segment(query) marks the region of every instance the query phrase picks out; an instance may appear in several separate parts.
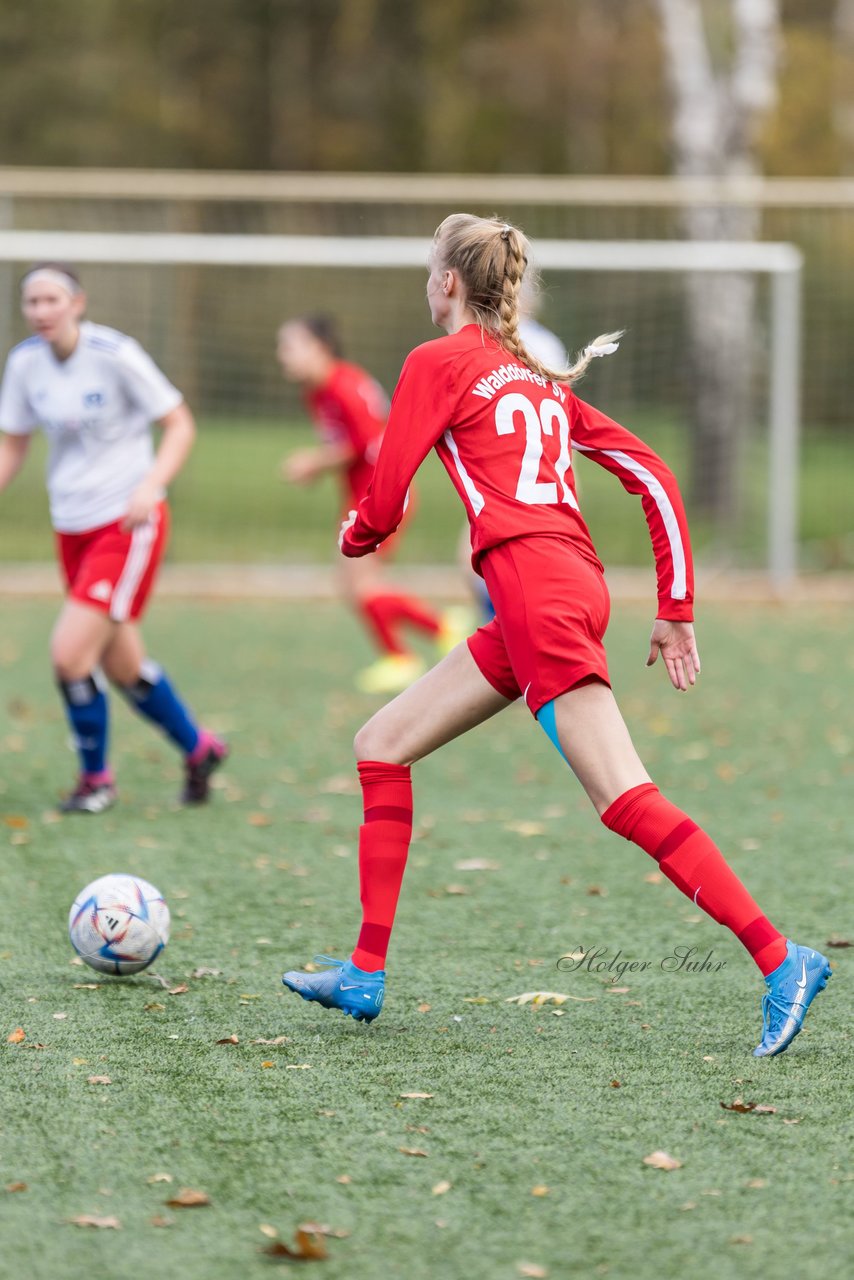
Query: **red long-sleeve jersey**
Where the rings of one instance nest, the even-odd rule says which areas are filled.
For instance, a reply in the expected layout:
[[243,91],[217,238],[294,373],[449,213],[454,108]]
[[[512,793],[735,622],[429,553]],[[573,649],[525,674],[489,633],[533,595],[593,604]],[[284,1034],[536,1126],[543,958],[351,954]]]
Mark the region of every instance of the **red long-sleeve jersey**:
[[692,621],[693,567],[686,518],[676,479],[658,455],[637,437],[593,407],[578,399],[567,385],[550,381],[532,372],[474,323],[452,335],[423,344],[408,356],[392,400],[391,410],[370,488],[341,544],[345,556],[361,556],[374,550],[398,525],[404,513],[409,483],[430,449],[434,447],[464,504],[471,527],[473,568],[489,549],[509,539],[554,533],[573,541],[581,555],[599,564],[590,534],[578,507],[570,451],[577,449],[617,476],[626,490],[640,496],[650,532],[657,571],[659,618]]

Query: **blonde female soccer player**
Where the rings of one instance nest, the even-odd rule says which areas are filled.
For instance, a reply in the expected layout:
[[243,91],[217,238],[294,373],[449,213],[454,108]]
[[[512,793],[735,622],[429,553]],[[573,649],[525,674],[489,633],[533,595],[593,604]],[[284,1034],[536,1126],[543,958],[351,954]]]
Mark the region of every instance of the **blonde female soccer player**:
[[[170,523],[165,491],[183,465],[194,443],[194,420],[181,395],[137,342],[118,331],[84,320],[86,298],[76,272],[64,264],[46,263],[31,267],[21,282],[21,308],[33,335],[9,353],[0,392],[0,491],[6,487],[24,464],[33,432],[40,426],[48,438],[47,485],[59,559],[68,594],[50,640],[52,664],[76,742],[81,767],[77,785],[61,806],[64,812],[100,812],[116,802],[115,780],[107,761],[108,707],[104,676],[111,680],[137,711],[164,731],[182,753],[186,773],[181,800],[189,805],[207,800],[210,776],[227,755],[227,746],[197,723],[160,666],[146,655],[138,625],[165,549]],[[164,436],[155,457],[151,437],[151,422],[161,426]]]
[[[388,398],[374,378],[362,368],[344,359],[334,322],[325,314],[297,317],[280,326],[277,353],[285,377],[299,385],[320,439],[319,445],[292,453],[281,465],[284,479],[305,486],[330,473],[338,476],[342,491],[342,515],[359,503],[368,491],[388,414]],[[356,675],[357,688],[364,693],[398,693],[424,672],[426,664],[406,643],[403,627],[410,627],[430,637],[444,654],[462,637],[454,631],[454,615],[440,616],[415,596],[395,589],[385,580],[381,564],[376,557],[370,561],[345,560],[339,577],[342,595],[366,627],[381,655],[373,664]]]
[[675,478],[658,456],[630,432],[575,396],[570,384],[614,334],[597,339],[570,371],[549,369],[529,353],[520,338],[518,299],[528,260],[528,242],[518,229],[499,221],[456,213],[438,227],[430,254],[427,296],[432,319],[447,335],[413,350],[402,370],[370,492],[342,528],[341,550],[354,558],[372,552],[400,522],[407,485],[430,449],[435,447],[470,517],[474,566],[485,578],[497,616],[371,719],[357,735],[355,745],[366,810],[360,834],[362,929],[351,957],[318,974],[286,972],[283,982],[305,998],[369,1021],[382,1009],[385,960],[412,829],[411,764],[495,714],[519,696],[575,772],[606,827],[647,851],[681,892],[739,939],[766,978],[762,1037],[756,1056],[781,1053],[799,1031],[809,1005],[831,976],[828,960],[816,950],[787,940],[764,915],[705,830],[658,792],[636,752],[610,687],[604,640],[610,604],[602,569],[576,499],[570,449],[581,451],[618,477],[625,489],[642,497],[657,566],[658,604],[647,664],[661,656],[675,690],[694,685],[701,668],[692,623],[693,570],[685,514]]

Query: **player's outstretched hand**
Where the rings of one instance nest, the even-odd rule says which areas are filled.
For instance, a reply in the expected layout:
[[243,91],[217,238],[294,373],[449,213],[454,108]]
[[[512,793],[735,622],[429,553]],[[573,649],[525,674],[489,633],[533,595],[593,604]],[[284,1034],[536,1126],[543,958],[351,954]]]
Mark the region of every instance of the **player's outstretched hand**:
[[317,451],[309,448],[294,452],[282,462],[280,472],[281,476],[285,481],[299,485],[309,484],[317,478],[319,471],[317,463]]
[[343,521],[339,532],[338,541],[339,551],[343,546],[343,541],[346,533],[353,525],[357,516],[357,510],[351,509],[348,513],[347,518]]
[[694,685],[701,669],[699,657],[692,623],[656,619],[650,639],[650,650],[646,665],[652,667],[660,653],[674,688],[685,692],[689,685]]

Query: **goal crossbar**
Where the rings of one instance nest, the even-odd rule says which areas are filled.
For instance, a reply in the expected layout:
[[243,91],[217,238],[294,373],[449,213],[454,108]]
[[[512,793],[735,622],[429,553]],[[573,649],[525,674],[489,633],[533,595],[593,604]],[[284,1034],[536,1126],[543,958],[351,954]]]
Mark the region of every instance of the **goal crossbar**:
[[[769,434],[768,569],[773,586],[783,592],[791,585],[797,573],[797,521],[800,418],[801,282],[803,256],[797,247],[789,243],[718,241],[578,241],[537,239],[535,260],[539,269],[590,272],[754,273],[769,276],[771,295]],[[253,235],[174,233],[109,233],[11,230],[0,231],[0,264],[52,259],[120,265],[188,265],[261,267],[424,268],[431,241],[425,237]]]

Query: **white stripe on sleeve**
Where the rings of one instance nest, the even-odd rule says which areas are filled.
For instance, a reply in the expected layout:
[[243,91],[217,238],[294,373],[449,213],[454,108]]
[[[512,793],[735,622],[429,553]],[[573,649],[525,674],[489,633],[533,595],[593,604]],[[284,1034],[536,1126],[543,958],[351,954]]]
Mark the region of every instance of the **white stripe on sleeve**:
[[464,489],[472,506],[475,517],[479,516],[485,504],[485,500],[473,482],[460,457],[457,445],[450,429],[446,429],[443,438],[453,458],[456,469]]
[[673,581],[670,593],[672,599],[683,600],[687,597],[686,560],[681,534],[675,512],[666,491],[658,479],[638,461],[622,451],[593,448],[582,446],[573,441],[573,448],[583,453],[600,453],[612,459],[636,477],[646,488],[656,504],[665,529],[670,547],[673,566]]

